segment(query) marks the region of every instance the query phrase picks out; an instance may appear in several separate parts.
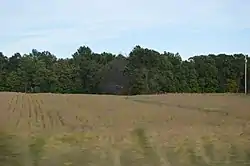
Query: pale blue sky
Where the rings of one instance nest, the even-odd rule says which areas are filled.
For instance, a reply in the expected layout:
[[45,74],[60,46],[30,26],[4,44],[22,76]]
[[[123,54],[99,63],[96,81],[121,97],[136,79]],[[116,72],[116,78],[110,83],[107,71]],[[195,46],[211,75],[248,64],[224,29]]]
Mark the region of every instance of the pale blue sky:
[[241,52],[245,54],[250,54],[250,0],[155,0],[68,0],[0,0],[0,49],[5,55],[9,56],[16,52],[25,53],[30,52],[34,47],[40,51],[47,50],[59,57],[70,57],[80,45],[87,45],[95,52],[101,52],[106,51],[114,53],[119,53],[128,54],[136,44],[161,51],[179,52],[184,59],[197,54],[220,53],[236,53]]

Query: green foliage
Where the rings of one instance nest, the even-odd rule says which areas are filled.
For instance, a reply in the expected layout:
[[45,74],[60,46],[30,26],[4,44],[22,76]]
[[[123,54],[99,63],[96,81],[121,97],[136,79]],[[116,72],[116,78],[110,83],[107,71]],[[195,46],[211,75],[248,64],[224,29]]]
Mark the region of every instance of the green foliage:
[[116,55],[106,52],[99,54],[93,52],[89,47],[81,46],[70,58],[62,59],[57,59],[54,55],[47,51],[40,52],[34,49],[31,53],[22,55],[17,53],[9,58],[0,53],[0,91],[30,92],[37,93],[44,93],[48,92],[57,93],[76,93],[99,94],[126,94],[130,95],[143,94],[150,94],[172,92],[204,93],[227,92],[244,92],[244,54],[227,55],[223,54],[216,55],[210,54],[206,56],[202,55],[189,58],[189,60],[182,60],[180,54],[167,52],[160,53],[154,50],[135,46],[127,58],[122,55]]
[[228,92],[235,93],[238,91],[238,86],[236,80],[228,79],[227,80],[226,89]]
[[40,159],[41,161],[44,145],[45,147],[45,140],[42,138],[35,136],[37,137],[33,137],[30,144],[29,145],[29,149],[31,161],[33,166],[38,166]]

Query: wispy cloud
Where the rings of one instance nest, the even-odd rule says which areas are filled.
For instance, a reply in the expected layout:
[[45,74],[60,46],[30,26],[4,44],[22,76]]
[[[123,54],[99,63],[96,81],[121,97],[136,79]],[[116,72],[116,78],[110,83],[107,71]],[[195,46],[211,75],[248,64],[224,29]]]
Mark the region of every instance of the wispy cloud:
[[[250,21],[248,17],[250,14],[250,2],[246,0],[211,0],[207,1],[193,0],[99,0],[42,0],[37,1],[29,0],[2,0],[0,3],[0,18],[1,22],[0,33],[0,50],[10,55],[18,51],[22,53],[27,53],[33,48],[44,50],[48,50],[59,56],[66,56],[74,52],[76,48],[83,44],[91,45],[95,51],[95,43],[116,38],[122,39],[119,42],[121,49],[123,44],[122,38],[124,34],[131,32],[138,32],[160,27],[167,31],[176,28],[180,28],[199,31],[203,29],[212,29],[230,31],[242,30],[250,27]],[[131,48],[134,41],[131,40]],[[113,50],[119,50],[118,47]],[[116,42],[115,46],[119,47]],[[146,38],[144,40],[151,40]]]

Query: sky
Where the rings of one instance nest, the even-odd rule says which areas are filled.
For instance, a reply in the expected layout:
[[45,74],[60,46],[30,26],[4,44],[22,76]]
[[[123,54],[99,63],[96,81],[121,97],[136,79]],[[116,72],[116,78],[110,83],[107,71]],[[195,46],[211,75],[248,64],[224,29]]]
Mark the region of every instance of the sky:
[[70,57],[81,45],[89,46],[93,52],[111,52],[116,54],[121,53],[127,56],[134,46],[138,45],[152,49],[161,52],[165,51],[169,52],[178,53],[185,59],[195,55],[214,53],[239,53],[250,54],[250,0],[0,0],[0,52],[3,52],[5,56],[10,56],[17,52],[23,53],[29,53],[33,49],[40,51],[46,50],[61,58]]

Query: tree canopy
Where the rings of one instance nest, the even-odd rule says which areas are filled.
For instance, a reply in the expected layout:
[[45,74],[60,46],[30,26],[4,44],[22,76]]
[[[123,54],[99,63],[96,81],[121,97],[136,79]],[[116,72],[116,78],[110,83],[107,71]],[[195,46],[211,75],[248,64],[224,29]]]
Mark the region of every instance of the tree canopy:
[[[206,55],[197,55],[183,61],[179,53],[164,52],[160,53],[154,50],[139,46],[135,46],[127,57],[106,52],[100,53],[94,53],[88,46],[82,46],[69,58],[59,58],[47,51],[40,52],[34,49],[30,53],[22,55],[19,52],[9,57],[0,52],[0,91],[25,92],[34,92],[44,93],[48,92],[55,93],[75,93],[98,94],[126,94],[130,95],[141,94],[149,94],[175,92],[200,93],[205,93],[244,92],[244,72],[245,54],[236,54],[230,55],[222,54],[216,55],[212,54]],[[248,84],[250,85],[250,78],[248,75]]]

